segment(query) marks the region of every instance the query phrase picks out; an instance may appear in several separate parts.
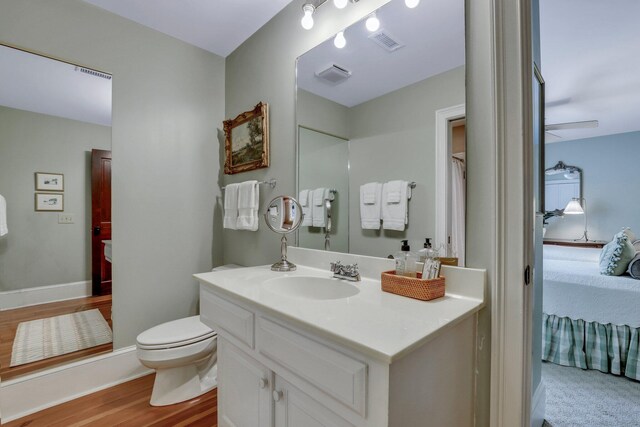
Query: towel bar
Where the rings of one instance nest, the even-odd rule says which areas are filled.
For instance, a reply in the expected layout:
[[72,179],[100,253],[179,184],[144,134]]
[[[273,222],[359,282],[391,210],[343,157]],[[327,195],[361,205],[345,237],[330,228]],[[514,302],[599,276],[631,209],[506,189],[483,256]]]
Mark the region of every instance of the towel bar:
[[[272,189],[276,187],[277,181],[274,179],[269,179],[271,180],[263,181],[259,181],[258,184],[260,185],[265,184],[269,185]],[[221,190],[225,190],[227,186],[223,186],[222,188],[221,186]]]

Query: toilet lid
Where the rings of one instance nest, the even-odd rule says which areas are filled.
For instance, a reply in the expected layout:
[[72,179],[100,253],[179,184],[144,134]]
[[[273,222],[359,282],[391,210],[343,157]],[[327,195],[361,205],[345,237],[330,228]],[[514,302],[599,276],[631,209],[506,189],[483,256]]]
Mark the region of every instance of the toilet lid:
[[158,325],[147,330],[138,335],[137,340],[139,345],[147,347],[173,347],[191,343],[206,339],[216,335],[215,331],[202,323],[199,316],[193,316],[186,318],[180,319]]

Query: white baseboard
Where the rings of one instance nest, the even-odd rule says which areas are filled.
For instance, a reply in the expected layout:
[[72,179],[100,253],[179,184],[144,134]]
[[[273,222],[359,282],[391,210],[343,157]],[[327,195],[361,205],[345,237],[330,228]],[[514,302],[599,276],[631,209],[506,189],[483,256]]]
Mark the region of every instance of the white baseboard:
[[0,292],[0,311],[5,310],[47,303],[85,297],[92,295],[92,285],[91,281],[81,281],[72,283],[44,286],[10,291]]
[[543,380],[541,380],[540,383],[534,393],[532,399],[531,423],[531,427],[541,427],[544,422],[546,406],[546,386]]
[[153,371],[143,366],[137,358],[135,345],[105,354],[71,363],[44,371],[2,382],[0,388],[0,412],[2,416],[2,424],[103,389],[152,373]]

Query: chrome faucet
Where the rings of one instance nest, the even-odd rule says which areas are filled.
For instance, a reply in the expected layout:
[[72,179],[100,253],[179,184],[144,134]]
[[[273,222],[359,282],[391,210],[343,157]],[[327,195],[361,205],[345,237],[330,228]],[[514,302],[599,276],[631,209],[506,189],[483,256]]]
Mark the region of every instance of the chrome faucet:
[[357,263],[349,265],[344,265],[339,261],[330,264],[330,271],[334,273],[333,276],[335,278],[342,279],[350,281],[360,281],[361,279]]

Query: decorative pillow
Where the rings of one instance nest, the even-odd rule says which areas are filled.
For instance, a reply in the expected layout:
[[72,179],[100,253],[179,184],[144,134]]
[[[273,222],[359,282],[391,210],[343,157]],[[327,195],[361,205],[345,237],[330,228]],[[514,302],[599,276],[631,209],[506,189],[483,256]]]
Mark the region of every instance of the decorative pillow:
[[628,241],[633,243],[634,242],[638,239],[636,237],[632,230],[628,227],[624,227],[622,230],[623,233],[628,236]]
[[627,271],[631,276],[632,278],[636,279],[640,279],[640,254],[638,254],[630,263]]
[[640,252],[640,238],[639,240],[635,240],[633,243],[634,249],[635,247],[636,252]]
[[635,256],[636,252],[634,247],[629,241],[627,234],[623,231],[614,236],[612,241],[605,245],[600,256],[600,273],[604,275],[617,276],[621,275],[625,273],[631,261]]

